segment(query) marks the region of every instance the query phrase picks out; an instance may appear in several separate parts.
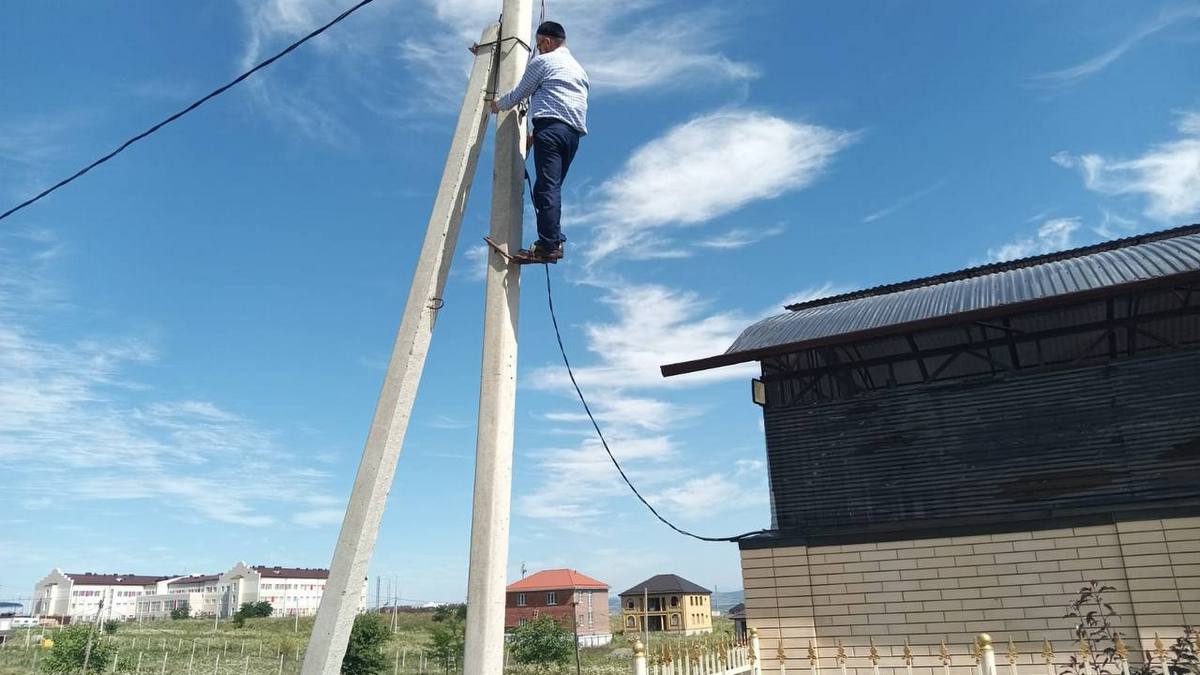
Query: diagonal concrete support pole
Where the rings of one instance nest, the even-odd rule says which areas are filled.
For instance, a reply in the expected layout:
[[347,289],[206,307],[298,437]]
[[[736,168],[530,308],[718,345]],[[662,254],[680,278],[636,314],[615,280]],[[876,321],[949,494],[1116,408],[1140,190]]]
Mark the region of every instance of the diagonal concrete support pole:
[[[434,327],[474,174],[487,127],[489,102],[484,100],[494,65],[494,49],[480,49],[474,63],[405,308],[336,547],[328,578],[301,671],[301,675],[338,675],[359,604],[387,498],[392,482]],[[480,43],[496,41],[500,27],[494,25],[484,31]]]
[[[465,641],[464,675],[497,675],[503,671],[505,586],[508,549],[515,405],[520,266],[509,264],[500,254],[489,248],[480,390]],[[491,238],[511,254],[520,248],[523,216],[524,129],[518,114],[509,110],[498,115],[495,142],[491,231]],[[501,22],[501,51],[497,75],[497,93],[511,90],[522,77],[529,55],[524,46],[531,43],[532,0],[504,0]]]

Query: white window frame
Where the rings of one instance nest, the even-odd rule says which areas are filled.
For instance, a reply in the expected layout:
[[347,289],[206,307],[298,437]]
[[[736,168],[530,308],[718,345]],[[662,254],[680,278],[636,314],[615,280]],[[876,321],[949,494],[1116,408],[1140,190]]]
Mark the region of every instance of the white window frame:
[[518,607],[523,607],[527,606],[526,594],[522,592],[517,593],[517,597],[516,601]]
[[546,606],[557,606],[557,596],[556,591],[550,591],[546,593]]

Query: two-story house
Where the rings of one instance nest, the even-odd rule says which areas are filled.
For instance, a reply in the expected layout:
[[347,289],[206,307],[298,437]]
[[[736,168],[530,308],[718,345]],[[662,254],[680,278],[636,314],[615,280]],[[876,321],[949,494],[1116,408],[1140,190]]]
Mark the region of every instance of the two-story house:
[[626,633],[647,631],[654,632],[663,631],[690,635],[712,632],[711,591],[677,575],[671,574],[660,574],[650,578],[620,594],[622,613],[622,624]]
[[551,569],[537,572],[508,586],[506,597],[505,629],[512,630],[541,615],[549,615],[566,628],[575,632],[581,646],[601,646],[611,642],[612,636],[609,618],[607,584],[571,569]]

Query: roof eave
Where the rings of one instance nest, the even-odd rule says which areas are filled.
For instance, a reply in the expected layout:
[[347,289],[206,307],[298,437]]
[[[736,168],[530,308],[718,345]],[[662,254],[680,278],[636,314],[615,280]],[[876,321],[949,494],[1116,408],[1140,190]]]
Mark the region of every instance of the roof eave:
[[1017,311],[1026,311],[1072,303],[1142,288],[1172,285],[1184,280],[1200,280],[1200,273],[1191,271],[1159,277],[1022,302],[988,307],[976,310],[945,315],[819,338],[776,345],[770,347],[725,354],[659,366],[664,378],[754,361],[803,349],[813,348],[938,328],[963,322],[977,321]]

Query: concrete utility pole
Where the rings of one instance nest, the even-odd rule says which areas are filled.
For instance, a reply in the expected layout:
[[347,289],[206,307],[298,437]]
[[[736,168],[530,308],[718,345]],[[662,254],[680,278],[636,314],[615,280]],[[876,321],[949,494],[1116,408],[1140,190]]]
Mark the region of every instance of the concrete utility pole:
[[[487,127],[488,111],[485,95],[492,73],[494,50],[485,48],[476,55],[445,167],[414,274],[412,284],[334,554],[329,575],[300,675],[338,675],[343,659],[398,459],[442,298],[463,215]],[[483,32],[481,44],[496,41],[499,27],[492,26]]]
[[[477,436],[477,446],[467,598],[463,675],[494,675],[503,672],[505,587],[508,550],[515,408],[520,268],[489,247]],[[522,232],[525,127],[515,109],[500,113],[497,119],[492,191],[491,238],[511,254],[520,248]],[[509,91],[520,81],[530,56],[524,45],[531,45],[532,0],[503,0],[500,51],[496,82],[497,94]]]

